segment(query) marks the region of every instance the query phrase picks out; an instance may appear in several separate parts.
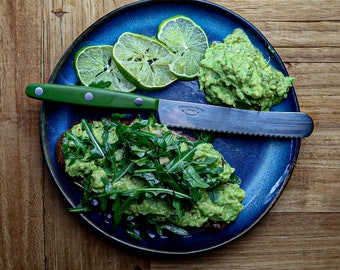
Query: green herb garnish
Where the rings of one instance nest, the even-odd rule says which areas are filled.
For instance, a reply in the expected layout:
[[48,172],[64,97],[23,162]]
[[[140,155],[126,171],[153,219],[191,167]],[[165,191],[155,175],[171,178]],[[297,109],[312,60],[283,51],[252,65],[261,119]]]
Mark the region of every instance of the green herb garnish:
[[[182,227],[191,226],[201,226],[205,222],[212,221],[229,223],[235,219],[223,214],[224,211],[228,212],[231,204],[235,204],[237,215],[242,208],[241,203],[244,197],[244,191],[238,186],[240,179],[233,173],[234,169],[230,167],[219,153],[207,141],[211,141],[211,137],[204,134],[194,141],[184,136],[169,130],[163,125],[158,124],[154,115],[150,115],[148,119],[139,118],[128,125],[120,121],[125,116],[115,113],[111,118],[92,122],[83,121],[64,134],[62,149],[66,162],[66,171],[71,176],[81,177],[84,181],[76,183],[83,188],[83,198],[78,206],[70,210],[71,212],[99,211],[112,215],[114,226],[122,225],[130,235],[138,239],[142,236],[136,232],[144,226],[139,226],[140,222],[152,225],[160,235],[165,230],[181,235],[186,235],[187,231]],[[194,225],[190,225],[192,216],[198,219]],[[202,207],[212,207],[211,213],[207,214],[207,210]],[[227,191],[236,193],[227,195]]]

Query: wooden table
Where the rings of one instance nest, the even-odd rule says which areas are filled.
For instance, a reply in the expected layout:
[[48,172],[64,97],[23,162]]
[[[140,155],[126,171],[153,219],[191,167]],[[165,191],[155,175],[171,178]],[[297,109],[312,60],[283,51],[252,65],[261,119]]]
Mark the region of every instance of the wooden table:
[[315,129],[311,137],[303,139],[297,164],[289,183],[279,200],[267,216],[254,228],[241,238],[223,247],[199,256],[184,258],[163,258],[149,257],[117,247],[99,236],[81,222],[79,218],[67,212],[67,205],[51,180],[43,162],[39,138],[39,112],[41,103],[26,97],[24,93],[25,86],[32,82],[47,82],[52,70],[65,50],[77,36],[96,20],[112,10],[133,1],[123,0],[81,0],[20,1],[12,0],[0,0],[0,43],[1,47],[0,84],[0,112],[1,116],[0,149],[0,269],[153,269],[308,269],[340,269],[340,0],[334,0],[275,0],[271,1],[257,0],[234,1],[230,0],[213,1],[234,11],[252,22],[269,40],[279,53],[285,63],[289,73],[297,79],[295,86],[301,109],[312,116],[315,122]]

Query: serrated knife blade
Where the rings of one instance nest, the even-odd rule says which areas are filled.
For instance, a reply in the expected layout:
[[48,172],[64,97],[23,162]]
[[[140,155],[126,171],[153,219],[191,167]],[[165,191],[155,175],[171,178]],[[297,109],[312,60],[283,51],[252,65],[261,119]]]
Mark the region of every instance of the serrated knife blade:
[[160,120],[164,125],[175,127],[181,127],[218,132],[223,132],[248,135],[257,135],[275,137],[300,138],[305,137],[310,135],[313,129],[313,121],[306,113],[286,112],[270,112],[235,109],[224,107],[204,104],[165,100],[159,100],[159,107],[158,111]]
[[26,95],[36,99],[90,106],[113,108],[140,109],[154,110],[158,111],[160,122],[170,127],[175,127],[226,133],[289,138],[300,138],[309,136],[312,132],[314,126],[312,118],[307,114],[299,112],[269,112],[238,109],[205,104],[188,102],[160,99],[129,93],[110,91],[98,88],[55,84],[31,84],[26,87]]

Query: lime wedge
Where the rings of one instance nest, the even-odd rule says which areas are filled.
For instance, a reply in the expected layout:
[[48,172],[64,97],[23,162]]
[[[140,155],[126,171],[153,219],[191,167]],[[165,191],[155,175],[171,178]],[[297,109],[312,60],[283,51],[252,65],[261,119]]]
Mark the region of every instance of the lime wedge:
[[144,90],[156,90],[165,87],[173,82],[177,79],[168,68],[173,59],[173,53],[160,42],[157,39],[138,34],[126,32],[120,36],[113,49],[113,57],[120,70],[129,81],[137,87]]
[[101,87],[117,91],[130,92],[135,90],[135,86],[130,83],[121,73],[115,63],[112,59],[112,54],[113,46],[107,45],[96,45],[92,46],[88,46],[81,49],[76,53],[74,60],[74,66],[78,77],[81,83],[86,86],[94,86]]
[[163,21],[160,25],[158,31],[158,39],[164,43],[171,51],[175,53],[174,60],[170,65],[170,69],[179,79],[192,79],[197,76],[199,69],[199,62],[203,59],[205,51],[208,47],[208,39],[203,29],[189,18],[181,15],[177,15]]

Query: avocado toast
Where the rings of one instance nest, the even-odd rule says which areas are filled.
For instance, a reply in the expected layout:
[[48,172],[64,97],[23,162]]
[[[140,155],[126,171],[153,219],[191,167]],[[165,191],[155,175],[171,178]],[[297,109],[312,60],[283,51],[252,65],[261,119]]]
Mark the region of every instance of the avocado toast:
[[152,115],[147,119],[138,118],[127,120],[124,115],[115,114],[110,118],[92,121],[82,120],[63,133],[58,142],[56,150],[57,160],[61,167],[83,190],[83,198],[77,207],[69,210],[75,212],[100,211],[112,217],[113,224],[125,227],[132,236],[139,237],[132,230],[141,222],[153,226],[160,235],[166,229],[178,234],[186,235],[188,227],[207,227],[221,228],[234,221],[243,208],[242,203],[246,193],[240,188],[240,179],[235,175],[234,170],[203,136],[197,139],[169,129],[165,126],[157,123],[156,118]]

